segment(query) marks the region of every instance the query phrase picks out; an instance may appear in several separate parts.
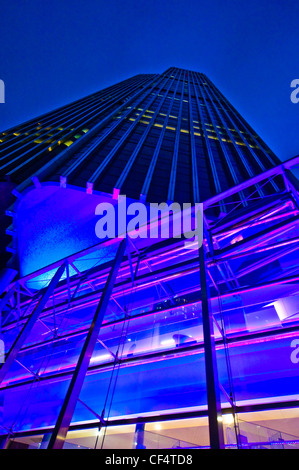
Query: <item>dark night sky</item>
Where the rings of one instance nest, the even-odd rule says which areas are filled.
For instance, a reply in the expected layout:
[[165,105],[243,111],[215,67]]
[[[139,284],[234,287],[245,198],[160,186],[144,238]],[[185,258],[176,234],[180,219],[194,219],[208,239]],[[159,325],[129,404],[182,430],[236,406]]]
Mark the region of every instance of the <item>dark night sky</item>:
[[299,153],[298,125],[299,121],[299,104],[293,104],[290,99],[290,82],[299,77],[298,62],[299,40],[299,2],[294,0],[98,0],[1,0],[0,56],[0,78],[4,80],[6,88],[6,104],[0,104],[0,129],[3,130],[129,77],[139,73],[161,73],[170,66],[182,67],[206,73],[210,78],[282,160],[293,157]]

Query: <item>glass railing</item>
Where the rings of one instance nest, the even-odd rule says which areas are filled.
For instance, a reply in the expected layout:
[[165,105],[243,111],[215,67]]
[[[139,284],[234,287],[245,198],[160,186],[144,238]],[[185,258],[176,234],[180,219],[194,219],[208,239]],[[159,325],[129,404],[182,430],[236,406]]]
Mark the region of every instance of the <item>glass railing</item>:
[[[264,426],[260,424],[247,422],[245,421],[239,420],[239,447],[243,449],[299,449],[299,437]],[[226,447],[237,448],[235,431],[232,425],[224,427]]]

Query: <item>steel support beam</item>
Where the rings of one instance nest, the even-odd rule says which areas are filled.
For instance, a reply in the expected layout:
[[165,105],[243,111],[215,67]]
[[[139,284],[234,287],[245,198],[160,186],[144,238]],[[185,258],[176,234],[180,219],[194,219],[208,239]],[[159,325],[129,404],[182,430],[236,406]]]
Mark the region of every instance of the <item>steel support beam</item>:
[[56,272],[50,283],[44,292],[41,298],[34,309],[28,320],[14,342],[10,349],[10,350],[5,359],[5,361],[2,365],[0,371],[0,385],[9,370],[12,364],[16,358],[18,353],[22,347],[26,339],[30,333],[36,322],[39,316],[53,292],[61,277],[65,269],[65,263],[63,263]]
[[48,445],[48,449],[60,449],[63,447],[65,440],[71,421],[81,390],[88,368],[92,354],[94,350],[110,298],[118,271],[120,267],[126,246],[126,239],[123,239],[120,244],[106,282],[106,284],[91,324],[73,375],[56,423],[55,427]]
[[205,369],[206,375],[207,397],[208,409],[209,427],[210,445],[211,449],[219,449],[224,448],[224,439],[221,408],[220,393],[217,365],[214,332],[213,319],[210,307],[210,301],[208,283],[206,277],[206,272],[204,246],[202,244],[199,249],[200,279],[201,286],[202,306],[203,335],[204,341]]

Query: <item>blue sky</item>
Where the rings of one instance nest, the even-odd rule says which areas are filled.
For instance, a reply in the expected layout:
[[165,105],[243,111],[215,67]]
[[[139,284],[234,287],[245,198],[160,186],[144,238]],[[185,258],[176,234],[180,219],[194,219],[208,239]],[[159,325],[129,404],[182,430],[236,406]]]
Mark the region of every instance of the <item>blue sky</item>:
[[29,0],[1,0],[0,57],[0,78],[4,80],[6,88],[6,103],[0,105],[0,129],[3,130],[129,77],[139,73],[161,73],[170,66],[182,67],[206,73],[209,77],[282,160],[299,154],[298,126],[299,122],[299,104],[290,102],[291,80],[299,77],[298,47],[299,43],[299,2],[295,0],[208,0],[53,0],[49,1]]

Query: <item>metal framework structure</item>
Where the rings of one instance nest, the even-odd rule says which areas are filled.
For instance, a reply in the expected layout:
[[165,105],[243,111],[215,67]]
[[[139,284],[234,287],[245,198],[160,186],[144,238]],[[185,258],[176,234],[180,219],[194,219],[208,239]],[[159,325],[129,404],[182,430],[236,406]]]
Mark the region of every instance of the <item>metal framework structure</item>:
[[[15,195],[19,194],[34,181],[59,181],[85,187],[87,181],[90,192],[94,189],[107,192],[120,191],[130,197],[155,202],[165,200],[192,202],[203,201],[279,164],[279,160],[208,78],[204,74],[172,67],[160,75],[139,75],[4,132],[1,136],[0,159],[0,172],[17,185]],[[272,181],[269,187],[257,188],[260,196],[278,191],[282,186]],[[240,192],[236,197],[246,206],[246,196]]]

